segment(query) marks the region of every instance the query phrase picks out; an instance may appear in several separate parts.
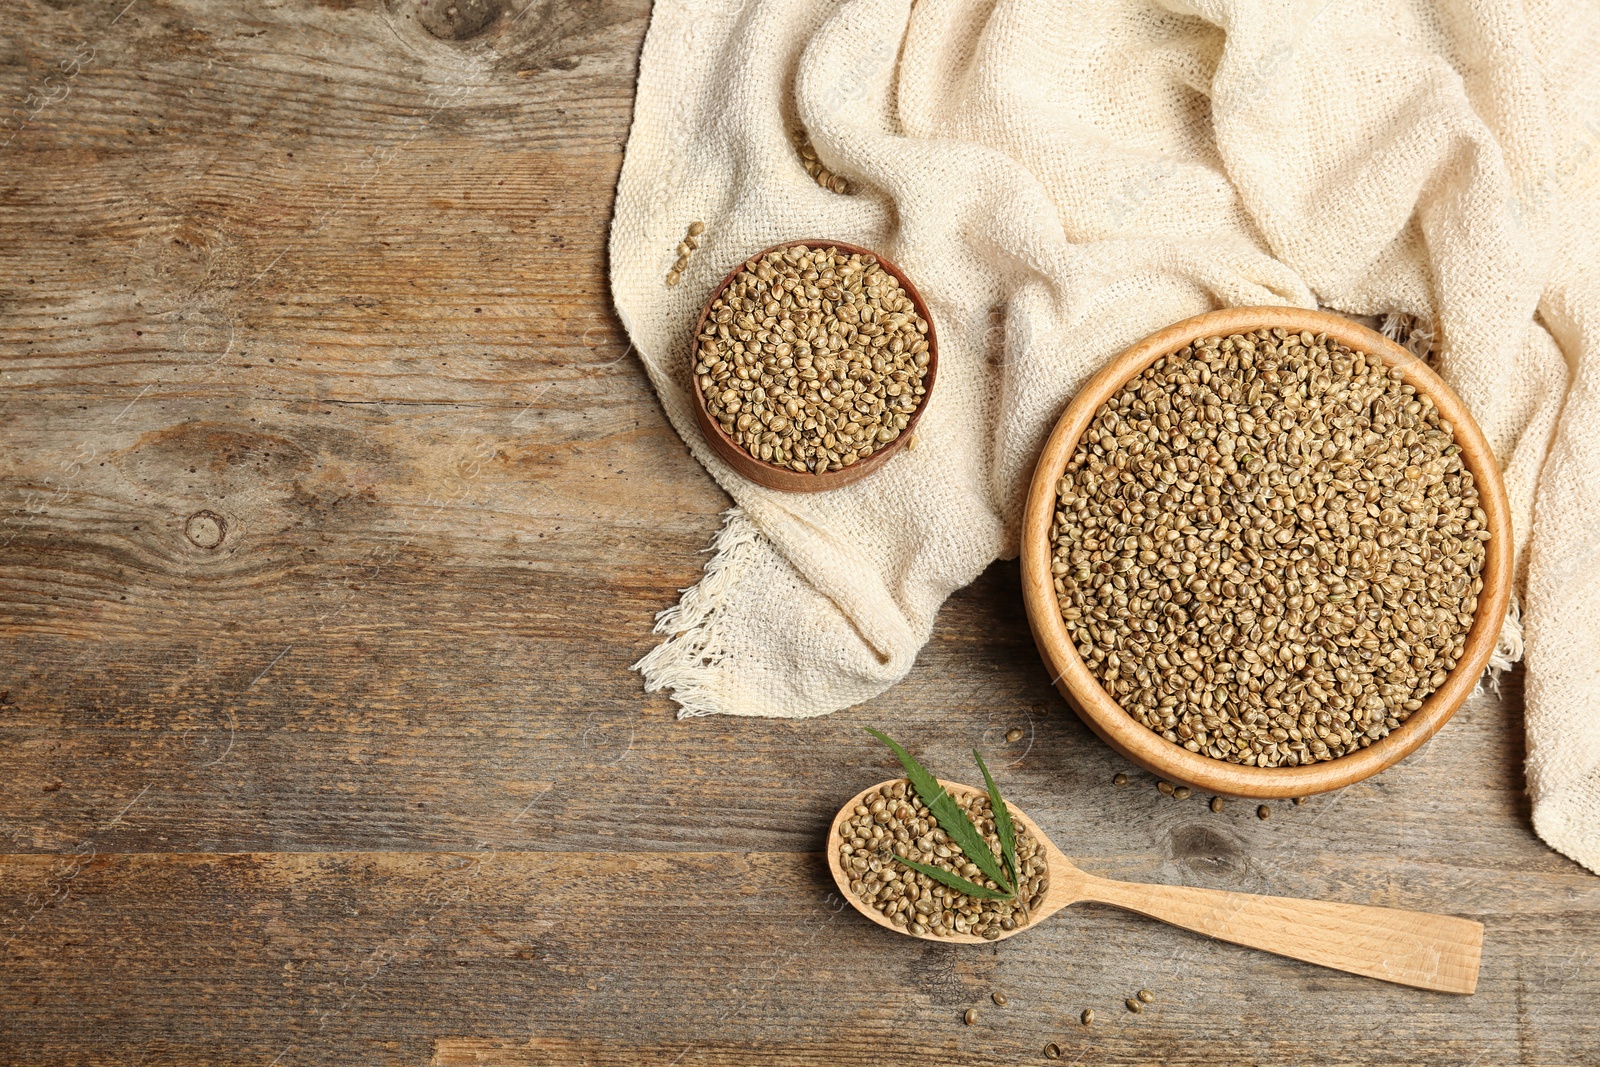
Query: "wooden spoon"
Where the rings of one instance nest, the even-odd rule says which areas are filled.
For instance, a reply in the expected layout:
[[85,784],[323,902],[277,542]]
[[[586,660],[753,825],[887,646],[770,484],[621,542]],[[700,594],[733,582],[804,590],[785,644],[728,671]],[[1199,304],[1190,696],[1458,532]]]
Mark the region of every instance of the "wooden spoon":
[[[1483,924],[1462,918],[1397,909],[1174,886],[1121,882],[1093,876],[1078,869],[1026,815],[1011,806],[1014,823],[1027,829],[1041,845],[1048,862],[1048,886],[1042,906],[1031,910],[1029,924],[1000,934],[1000,940],[1031,928],[1066,906],[1085,901],[1112,905],[1216,938],[1343,971],[1431,990],[1470,995],[1475,989],[1482,951]],[[827,849],[829,865],[844,897],[869,919],[895,932],[938,942],[988,943],[976,935],[915,935],[896,925],[852,891],[838,851],[840,825],[868,793],[901,780],[895,778],[863,791],[843,806],[830,827]],[[941,780],[942,787],[959,800],[984,791]]]

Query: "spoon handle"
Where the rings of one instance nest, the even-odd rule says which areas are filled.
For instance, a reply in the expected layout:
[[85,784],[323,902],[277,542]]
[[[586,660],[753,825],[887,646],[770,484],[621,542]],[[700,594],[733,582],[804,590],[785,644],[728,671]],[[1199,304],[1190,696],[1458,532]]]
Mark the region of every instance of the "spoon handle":
[[1482,948],[1483,924],[1455,917],[1388,908],[1220,891],[1208,889],[1122,882],[1090,877],[1079,890],[1079,899],[1112,905],[1223,940],[1340,970],[1425,989],[1470,995],[1476,987]]

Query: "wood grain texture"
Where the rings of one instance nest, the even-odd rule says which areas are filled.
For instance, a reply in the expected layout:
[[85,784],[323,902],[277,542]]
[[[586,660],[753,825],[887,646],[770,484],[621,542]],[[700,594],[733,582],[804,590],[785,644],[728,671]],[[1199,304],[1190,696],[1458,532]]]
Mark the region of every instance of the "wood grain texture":
[[1078,900],[1108,904],[1221,940],[1343,971],[1428,990],[1467,995],[1475,992],[1483,947],[1483,925],[1475,921],[1412,910],[1274,896],[1238,893],[1193,887],[1168,886],[1090,878],[1074,886],[1071,877],[1065,881]]
[[[908,681],[864,707],[814,721],[677,720],[626,666],[653,645],[651,617],[696,578],[725,500],[668,427],[607,305],[604,244],[647,4],[455,1],[456,16],[396,0],[287,0],[228,6],[189,0],[10,4],[0,47],[0,225],[0,692],[0,1064],[797,1064],[1032,1061],[1053,1040],[1084,1064],[1591,1064],[1600,1059],[1600,883],[1534,839],[1522,787],[1521,675],[1468,701],[1447,730],[1390,772],[1259,821],[1247,806],[1172,801],[1089,733],[1051,688],[1023,620],[1017,566],[1001,563],[952,601]],[[1103,905],[1072,907],[1032,936],[973,951],[892,937],[831,900],[821,837],[841,799],[895,772],[865,724],[889,730],[935,770],[958,777],[980,745],[1004,787],[1087,871],[1107,877],[1450,912],[1484,922],[1488,936],[1478,994],[1463,999],[1386,985],[1210,941]],[[1159,998],[1139,1017],[1116,1007],[1140,986]]]

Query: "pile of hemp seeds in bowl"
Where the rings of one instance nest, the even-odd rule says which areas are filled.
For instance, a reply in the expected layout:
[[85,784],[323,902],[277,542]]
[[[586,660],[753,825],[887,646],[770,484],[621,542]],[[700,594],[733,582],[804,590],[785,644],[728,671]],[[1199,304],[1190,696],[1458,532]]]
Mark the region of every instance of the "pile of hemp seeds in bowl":
[[[978,900],[894,861],[896,853],[914,861],[946,870],[985,888],[996,888],[950,839],[907,780],[900,779],[865,794],[839,826],[838,854],[852,891],[868,907],[879,911],[889,922],[918,936],[947,937],[956,934],[968,934],[992,940],[1029,922],[1029,912],[1042,906],[1048,883],[1048,863],[1038,840],[1020,823],[1014,824],[1019,886],[1016,900]],[[951,794],[996,855],[1000,847],[988,796],[976,793],[965,796]]]
[[1108,694],[1135,720],[1186,750],[1247,767],[1289,767],[1337,758],[1381,739],[1419,709],[1461,657],[1483,584],[1487,516],[1449,425],[1432,401],[1379,359],[1317,334],[1276,329],[1201,339],[1152,363],[1098,409],[1058,482],[1051,569],[1062,618],[1081,658]]
[[757,460],[799,472],[821,473],[851,466],[899,438],[923,399],[929,361],[928,324],[899,280],[870,255],[800,244],[772,250],[746,264],[712,301],[696,340],[695,380],[708,413],[730,439]]

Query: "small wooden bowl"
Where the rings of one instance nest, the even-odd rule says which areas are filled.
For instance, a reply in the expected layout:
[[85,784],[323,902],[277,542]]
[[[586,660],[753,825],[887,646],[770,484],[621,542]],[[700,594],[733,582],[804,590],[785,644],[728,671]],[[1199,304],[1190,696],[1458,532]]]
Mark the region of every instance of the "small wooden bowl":
[[[1230,796],[1265,798],[1300,797],[1337,789],[1358,782],[1400,761],[1428,740],[1446,723],[1476,685],[1498,638],[1509,600],[1513,551],[1508,504],[1499,468],[1482,433],[1458,397],[1423,361],[1382,335],[1334,314],[1283,307],[1248,307],[1217,311],[1171,325],[1124,351],[1091,380],[1068,405],[1046,443],[1035,469],[1023,517],[1021,564],[1025,605],[1036,643],[1055,684],[1087,725],[1115,750],[1139,766],[1167,780]],[[1473,474],[1490,535],[1481,574],[1483,587],[1461,657],[1445,681],[1403,724],[1366,748],[1326,761],[1293,767],[1249,767],[1190,752],[1136,721],[1103,689],[1079,655],[1062,618],[1053,583],[1051,528],[1056,508],[1056,487],[1082,435],[1099,407],[1156,360],[1201,338],[1275,328],[1323,334],[1402,370],[1403,380],[1431,398],[1452,428],[1466,466]]]
[[760,460],[749,453],[728,436],[707,409],[705,398],[691,370],[691,385],[696,420],[706,440],[721,459],[742,476],[765,487],[790,492],[815,492],[851,484],[876,471],[910,439],[933,393],[938,363],[936,332],[933,319],[917,287],[898,266],[871,250],[842,242],[823,240],[796,240],[766,248],[735,266],[710,293],[695,326],[690,357],[692,363],[698,360],[699,336],[714,303],[740,271],[753,266],[769,253],[801,245],[811,248],[834,248],[843,253],[873,256],[884,271],[897,279],[911,299],[917,313],[927,322],[928,363],[922,383],[924,394],[900,435],[869,456],[848,467],[823,473],[801,472]]

